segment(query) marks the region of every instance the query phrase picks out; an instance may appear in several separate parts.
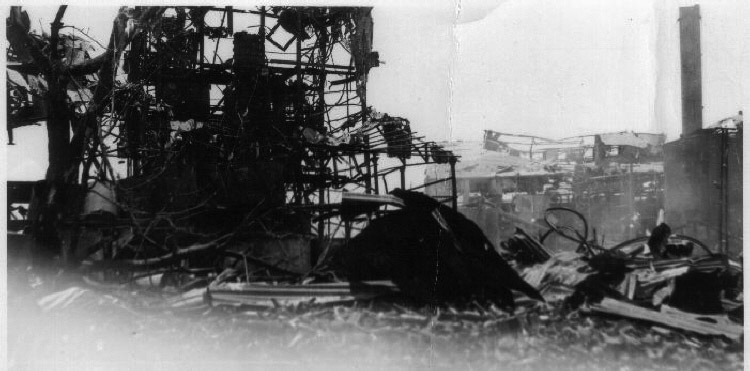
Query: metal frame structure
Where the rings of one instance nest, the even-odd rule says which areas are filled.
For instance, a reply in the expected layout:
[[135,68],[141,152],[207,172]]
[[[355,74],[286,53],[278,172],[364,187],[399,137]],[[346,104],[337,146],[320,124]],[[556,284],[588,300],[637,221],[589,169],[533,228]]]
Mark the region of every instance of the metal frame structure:
[[[173,231],[197,227],[189,221],[198,209],[225,210],[242,219],[281,209],[295,218],[279,218],[279,228],[259,228],[267,235],[279,236],[287,226],[289,233],[330,239],[337,233],[331,225],[345,223],[347,238],[353,226],[330,212],[340,206],[331,198],[334,192],[362,192],[373,195],[388,192],[387,175],[400,171],[401,188],[406,188],[406,167],[435,163],[456,164],[457,156],[411,131],[408,120],[379,113],[367,105],[367,78],[369,70],[380,65],[378,53],[372,50],[373,24],[370,7],[260,7],[253,9],[210,7],[143,7],[121,9],[108,50],[114,57],[100,69],[96,90],[87,110],[96,114],[81,117],[72,141],[80,140],[80,171],[77,183],[88,186],[84,209],[99,211],[103,199],[116,205],[130,217],[118,219],[117,225],[135,224],[139,240],[152,240],[147,234],[162,228]],[[379,159],[388,156],[401,162],[392,167],[379,166]],[[117,22],[127,22],[124,39],[118,33]],[[114,163],[127,163],[124,172]],[[100,225],[84,217],[88,226]],[[168,220],[171,225],[164,227],[158,220]],[[117,172],[126,173],[125,178],[118,180]],[[205,230],[198,229],[198,235],[208,236]],[[454,179],[453,206],[456,200]],[[259,231],[244,231],[248,236]]]

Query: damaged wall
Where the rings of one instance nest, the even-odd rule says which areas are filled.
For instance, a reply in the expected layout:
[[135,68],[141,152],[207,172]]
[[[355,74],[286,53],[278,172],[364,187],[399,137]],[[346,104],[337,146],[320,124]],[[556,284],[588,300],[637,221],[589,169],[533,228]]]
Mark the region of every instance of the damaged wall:
[[[730,256],[736,256],[742,252],[743,244],[742,206],[743,198],[743,163],[742,154],[743,148],[742,129],[733,134],[727,134],[726,142],[727,176],[722,183],[722,133],[705,129],[665,145],[665,220],[676,233],[692,236],[702,241],[718,252],[722,245],[720,231],[725,227],[727,251]],[[726,193],[722,201],[722,186],[724,182]],[[722,210],[722,204],[728,205]]]

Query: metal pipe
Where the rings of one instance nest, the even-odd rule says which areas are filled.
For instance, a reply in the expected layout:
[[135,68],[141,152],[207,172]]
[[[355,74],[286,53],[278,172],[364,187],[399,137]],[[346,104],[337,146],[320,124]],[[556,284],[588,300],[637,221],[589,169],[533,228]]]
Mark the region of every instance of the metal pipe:
[[[346,66],[338,65],[327,64],[323,63],[321,68],[325,69],[328,68],[336,70],[344,70],[342,71],[332,71],[334,72],[343,73],[341,74],[351,73],[354,69]],[[291,65],[296,65],[296,63],[291,61],[279,59],[269,59],[268,64]],[[318,64],[307,63],[303,65],[306,67],[314,67],[312,68],[318,67]]]
[[[254,14],[276,19],[280,17],[272,13],[266,13],[265,11],[265,7],[261,7],[261,10],[259,11],[248,10],[234,9],[231,7],[229,7],[232,13]],[[209,6],[208,10],[215,11],[226,11],[227,9],[228,8],[210,7]]]
[[408,191],[414,191],[423,188],[425,188],[432,185],[441,183],[449,180],[452,178],[445,178],[443,179],[439,179],[434,181],[428,182],[418,186],[414,187],[408,189]]

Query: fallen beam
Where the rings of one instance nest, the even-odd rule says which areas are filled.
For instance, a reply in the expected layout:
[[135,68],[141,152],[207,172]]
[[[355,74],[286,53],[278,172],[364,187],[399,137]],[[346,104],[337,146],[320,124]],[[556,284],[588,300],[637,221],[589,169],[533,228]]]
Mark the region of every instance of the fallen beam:
[[659,312],[621,301],[605,298],[600,303],[591,305],[583,311],[607,314],[642,320],[656,323],[673,328],[693,332],[704,335],[722,335],[732,339],[739,339],[743,334],[743,326],[730,322],[730,320],[724,316],[717,316],[697,315],[688,313],[663,305],[661,313]]
[[398,292],[398,288],[391,281],[368,281],[355,283],[343,282],[337,283],[273,285],[265,283],[211,283],[208,288],[208,298],[212,304],[224,304],[265,306],[286,305],[294,305],[313,302],[318,304],[371,299],[379,296]]

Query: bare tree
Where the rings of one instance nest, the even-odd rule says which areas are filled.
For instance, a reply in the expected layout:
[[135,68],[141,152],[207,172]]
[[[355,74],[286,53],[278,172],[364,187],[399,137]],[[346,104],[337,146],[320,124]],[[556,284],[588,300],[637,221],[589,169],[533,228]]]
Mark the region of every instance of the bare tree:
[[[89,156],[101,166],[102,162],[95,159],[99,144],[98,129],[108,101],[112,95],[117,64],[124,49],[135,34],[143,27],[147,27],[162,14],[164,8],[152,7],[134,9],[121,7],[114,19],[111,36],[105,52],[98,56],[75,64],[65,58],[65,45],[61,43],[60,31],[65,26],[62,20],[68,7],[64,5],[59,7],[50,29],[50,36],[31,34],[29,15],[19,7],[11,7],[10,15],[6,21],[7,38],[11,49],[24,66],[24,70],[37,75],[46,81],[48,88],[44,97],[47,115],[48,158],[49,164],[46,172],[44,186],[37,189],[30,206],[30,217],[37,242],[55,249],[59,247],[58,224],[62,211],[75,212],[70,206],[80,204],[69,196],[75,193],[71,191],[81,178],[85,181],[87,173],[79,179],[80,165]],[[68,86],[74,78],[94,73],[98,74],[98,82],[84,115],[76,116],[71,105],[68,104]]]

